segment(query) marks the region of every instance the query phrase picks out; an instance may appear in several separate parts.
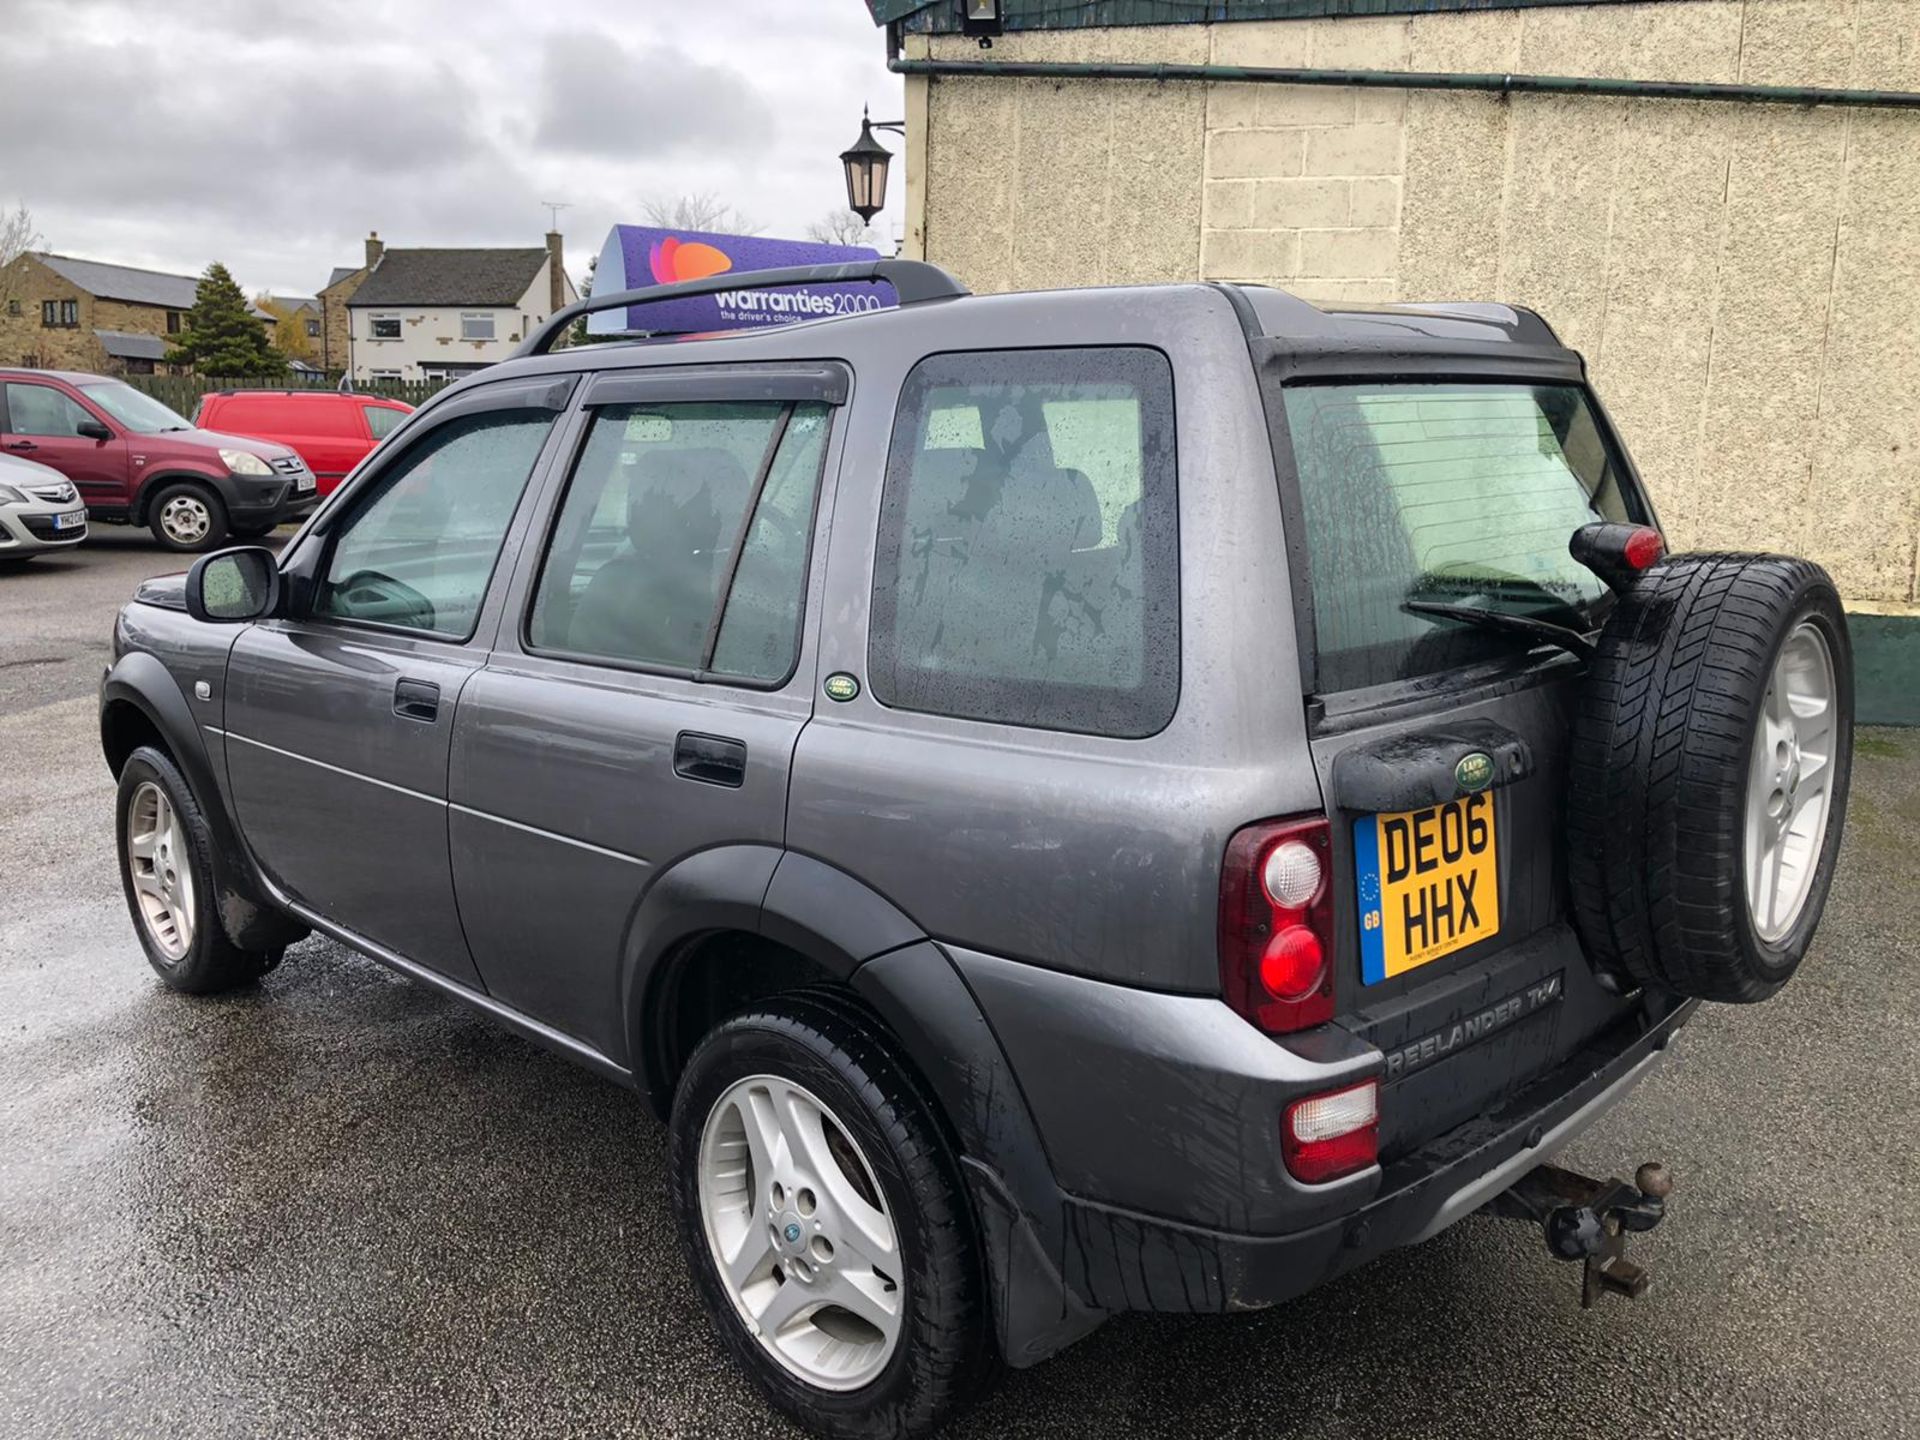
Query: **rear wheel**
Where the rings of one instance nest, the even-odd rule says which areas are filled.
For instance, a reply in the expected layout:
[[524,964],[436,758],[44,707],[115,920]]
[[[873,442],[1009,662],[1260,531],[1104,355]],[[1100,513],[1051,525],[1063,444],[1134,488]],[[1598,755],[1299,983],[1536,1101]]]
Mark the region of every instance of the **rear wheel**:
[[213,838],[198,804],[180,771],[162,750],[143,746],[133,751],[122,768],[117,797],[117,839],[123,887],[136,933],[153,968],[170,987],[187,993],[212,994],[253,982],[280,964],[282,949],[244,950],[233,944],[221,924],[213,865]]
[[986,1351],[985,1320],[971,1215],[959,1176],[917,1086],[869,1028],[821,1001],[795,995],[722,1023],[695,1049],[677,1090],[672,1115],[672,1185],[677,1221],[698,1283],[727,1349],[775,1405],[817,1433],[837,1437],[906,1437],[929,1433],[952,1411]]
[[200,485],[188,483],[169,484],[153,497],[149,510],[149,528],[163,547],[180,552],[199,552],[215,548],[227,538],[229,527],[225,507],[216,495]]
[[1584,689],[1574,731],[1569,793],[1570,875],[1574,915],[1589,950],[1602,965],[1632,980],[1712,1001],[1766,1000],[1790,979],[1807,952],[1830,886],[1845,814],[1852,745],[1852,656],[1841,602],[1824,570],[1808,561],[1771,556],[1678,556],[1641,576],[1610,615]]

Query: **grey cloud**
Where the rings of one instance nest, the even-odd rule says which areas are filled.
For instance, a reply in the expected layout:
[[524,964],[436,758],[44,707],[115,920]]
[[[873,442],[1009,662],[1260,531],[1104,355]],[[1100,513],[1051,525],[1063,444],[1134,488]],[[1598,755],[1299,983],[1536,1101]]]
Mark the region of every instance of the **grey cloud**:
[[543,53],[538,119],[533,137],[535,145],[581,154],[628,157],[669,155],[702,148],[721,149],[766,140],[772,128],[770,110],[745,76],[729,67],[702,63],[682,50],[662,44],[631,52],[606,36],[575,32],[548,36]]

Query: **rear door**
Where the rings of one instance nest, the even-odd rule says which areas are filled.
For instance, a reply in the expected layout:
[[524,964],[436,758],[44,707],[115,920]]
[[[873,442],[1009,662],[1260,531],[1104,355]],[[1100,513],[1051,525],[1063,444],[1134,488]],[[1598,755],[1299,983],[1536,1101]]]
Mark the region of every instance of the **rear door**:
[[[1597,626],[1611,600],[1604,586],[1568,555],[1568,538],[1583,523],[1648,518],[1631,475],[1580,384],[1366,380],[1297,383],[1280,392],[1295,484],[1293,524],[1305,526],[1313,753],[1332,823],[1347,958],[1335,995],[1348,1027],[1386,1052],[1383,1153],[1387,1158],[1473,1115],[1565,1056],[1618,1013],[1621,1001],[1597,983],[1568,924],[1563,806],[1571,694],[1582,667],[1562,649],[1475,622],[1473,611],[1526,617],[1586,633]],[[1465,607],[1467,615],[1444,616],[1424,606]]]
[[463,920],[490,993],[524,1013],[617,1059],[627,1050],[617,977],[638,897],[676,859],[721,845],[783,845],[792,750],[812,710],[812,641],[804,637],[820,494],[849,377],[838,364],[606,374],[590,383],[566,443],[571,460],[543,506],[549,523],[522,556],[493,658],[462,694],[450,778],[453,874]]
[[447,773],[452,734],[463,691],[484,664],[499,612],[498,563],[523,521],[523,500],[571,387],[570,378],[484,386],[445,406],[374,474],[339,515],[326,517],[292,567],[306,576],[296,614],[248,628],[230,652],[225,710],[230,785],[242,830],[257,859],[283,888],[320,916],[405,959],[475,989],[479,981],[456,910],[448,848]]
[[[5,402],[0,407],[0,450],[50,466],[72,480],[88,507],[113,509],[126,506],[129,460],[127,441],[117,427],[55,385],[39,381],[12,380],[0,387]],[[79,427],[88,422],[107,426],[111,438],[81,435]]]

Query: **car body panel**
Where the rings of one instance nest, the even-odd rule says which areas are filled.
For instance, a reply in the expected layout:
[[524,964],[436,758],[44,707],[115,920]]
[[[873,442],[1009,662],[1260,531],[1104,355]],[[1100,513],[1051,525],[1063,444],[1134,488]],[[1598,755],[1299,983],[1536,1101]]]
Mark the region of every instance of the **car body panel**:
[[378,444],[367,419],[368,409],[387,410],[402,418],[414,408],[396,400],[344,391],[246,391],[216,392],[203,398],[195,416],[196,424],[284,446],[301,456],[316,477],[321,497],[331,493]]

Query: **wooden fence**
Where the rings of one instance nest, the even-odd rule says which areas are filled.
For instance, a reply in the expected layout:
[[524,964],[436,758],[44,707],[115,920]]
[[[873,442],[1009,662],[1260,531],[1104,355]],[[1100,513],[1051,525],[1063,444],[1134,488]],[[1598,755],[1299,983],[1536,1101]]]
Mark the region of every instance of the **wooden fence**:
[[[337,389],[339,380],[293,374],[280,379],[203,377],[199,376],[131,375],[121,377],[131,386],[155,398],[190,419],[202,395],[221,390],[303,390],[332,391]],[[443,380],[420,381],[361,381],[354,384],[353,393],[382,396],[418,406],[452,382]]]

